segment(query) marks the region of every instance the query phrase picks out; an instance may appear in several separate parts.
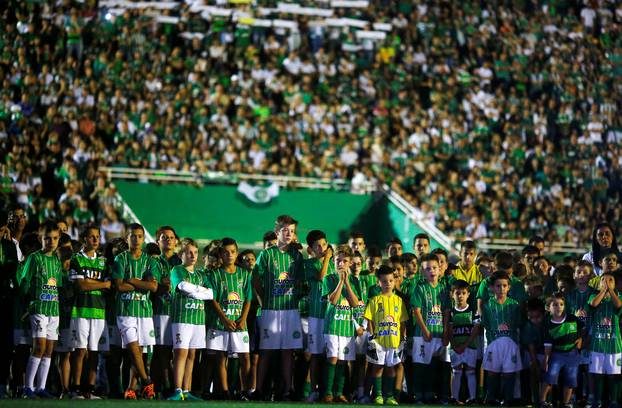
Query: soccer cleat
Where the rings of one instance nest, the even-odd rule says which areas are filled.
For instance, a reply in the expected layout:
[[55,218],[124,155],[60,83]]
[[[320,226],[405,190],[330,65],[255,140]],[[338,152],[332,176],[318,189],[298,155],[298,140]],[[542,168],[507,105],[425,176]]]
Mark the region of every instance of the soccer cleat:
[[185,400],[185,396],[183,392],[179,391],[177,392],[175,392],[171,397],[167,398],[167,400],[172,401],[183,401]]
[[27,399],[37,399],[38,397],[37,393],[32,389],[28,388],[25,388],[23,393],[22,398]]
[[320,397],[319,396],[319,392],[315,391],[313,392],[311,392],[308,397],[303,401],[309,403],[310,403],[319,401]]
[[188,391],[183,393],[184,400],[191,401],[203,401],[203,399],[199,397],[195,396]]
[[384,400],[384,405],[399,405],[398,401],[392,396],[390,396]]
[[131,389],[129,389],[125,391],[123,397],[127,400],[136,400],[137,398],[135,391]]
[[145,386],[144,386],[141,392],[141,397],[144,399],[154,399],[155,397],[154,383],[151,383]]
[[334,401],[334,399],[332,395],[326,395],[322,398],[322,402],[325,403],[333,403]]
[[42,399],[57,399],[57,397],[46,390],[44,389],[36,391],[37,396]]
[[348,399],[344,395],[340,395],[335,398],[334,397],[334,402],[341,403],[349,403]]
[[381,395],[374,397],[374,403],[378,405],[384,405],[384,399]]

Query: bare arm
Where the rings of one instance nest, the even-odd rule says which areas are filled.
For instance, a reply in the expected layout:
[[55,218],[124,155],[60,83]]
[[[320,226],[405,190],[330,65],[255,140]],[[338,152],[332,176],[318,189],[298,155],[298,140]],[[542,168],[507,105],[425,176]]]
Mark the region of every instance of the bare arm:
[[141,280],[142,279],[130,278],[132,279],[127,279],[126,282],[129,283],[135,287],[136,289],[147,292],[147,291],[152,292],[156,292],[158,288],[158,283],[155,279],[147,281]]
[[74,281],[77,288],[79,292],[84,292],[96,290],[107,289],[111,289],[111,281],[101,281],[89,278],[85,278],[81,279],[77,279]]
[[340,279],[338,284],[334,291],[329,294],[328,299],[331,304],[336,305],[338,302],[341,295],[343,289],[344,283],[343,275],[340,274]]
[[429,338],[430,334],[428,329],[423,319],[421,312],[421,308],[415,307],[414,309],[414,313],[417,325],[419,326],[422,331],[424,335],[423,337],[425,338]]
[[594,307],[598,307],[607,293],[607,290],[605,289],[601,289],[596,297],[594,297],[590,303],[590,306],[596,308]]
[[352,307],[356,307],[358,305],[359,301],[358,297],[356,295],[352,289],[348,278],[349,276],[347,273],[345,276],[344,282],[345,280],[346,297],[350,306]]
[[115,286],[117,291],[120,292],[130,292],[135,290],[136,289],[131,283],[127,282],[122,279],[115,279]]

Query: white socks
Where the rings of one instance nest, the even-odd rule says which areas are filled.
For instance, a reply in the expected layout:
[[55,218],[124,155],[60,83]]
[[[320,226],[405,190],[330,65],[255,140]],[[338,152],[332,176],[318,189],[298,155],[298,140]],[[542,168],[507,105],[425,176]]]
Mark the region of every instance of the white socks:
[[27,365],[26,372],[25,387],[28,389],[34,390],[34,383],[35,377],[37,373],[38,368],[42,359],[36,357],[30,356]]
[[51,357],[43,357],[40,361],[38,374],[37,381],[37,390],[45,390],[48,375],[51,364]]
[[464,372],[466,373],[468,389],[469,393],[469,398],[473,400],[474,399],[476,398],[476,379],[475,370],[470,368],[469,368]]
[[451,390],[452,398],[456,400],[459,400],[461,384],[462,377],[463,371],[460,369],[453,369],[453,373],[451,383]]

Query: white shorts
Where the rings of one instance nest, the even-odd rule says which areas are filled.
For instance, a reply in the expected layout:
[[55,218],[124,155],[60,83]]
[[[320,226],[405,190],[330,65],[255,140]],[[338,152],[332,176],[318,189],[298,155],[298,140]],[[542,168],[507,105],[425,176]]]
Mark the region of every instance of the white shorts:
[[413,337],[412,355],[413,363],[429,364],[433,357],[438,357],[440,361],[449,362],[449,354],[447,348],[443,344],[442,339],[433,337],[430,342],[426,342],[423,337]]
[[206,346],[206,329],[204,324],[199,324],[201,325],[180,323],[171,323],[171,338],[175,339],[173,346],[174,349],[204,349]]
[[127,345],[131,343],[136,342],[143,347],[155,345],[155,335],[153,323],[153,318],[148,317],[117,316],[117,325],[119,329],[121,337],[122,348],[127,348]]
[[112,346],[116,346],[121,347],[122,342],[121,337],[120,331],[117,325],[115,324],[109,324],[108,327],[108,337],[109,345]]
[[77,318],[71,318],[71,328],[73,336],[73,346],[77,349],[87,349],[90,351],[109,351],[109,334],[107,324],[105,319]]
[[65,329],[60,329],[58,339],[54,351],[61,353],[71,352],[74,351],[73,342],[74,344],[74,335],[73,331],[69,328]]
[[154,329],[155,333],[155,339],[156,345],[172,346],[173,344],[171,335],[172,333],[170,319],[170,315],[154,315],[153,320]]
[[380,345],[374,340],[370,340],[368,343],[368,349],[366,354],[366,358],[367,362],[373,364],[381,366],[392,367],[397,365],[401,362],[400,355],[401,351],[399,349],[387,348]]
[[518,372],[522,369],[522,365],[520,355],[520,350],[517,344],[509,337],[501,337],[488,344],[485,351],[482,366],[484,370],[496,373],[513,373]]
[[302,349],[302,331],[300,315],[298,310],[269,310],[263,309],[260,324],[260,349],[271,350],[277,350]]
[[309,317],[308,320],[308,331],[307,338],[306,351],[311,354],[317,355],[318,354],[323,354],[325,349],[325,343],[323,331],[324,319]]
[[32,345],[32,337],[31,330],[29,329],[14,329],[13,332],[13,344],[16,345]]
[[341,361],[354,361],[356,356],[355,351],[355,337],[350,337],[326,334],[324,334],[324,339],[326,346],[326,358],[336,358]]
[[596,374],[601,374],[612,375],[621,373],[622,363],[622,353],[612,354],[599,353],[591,350],[590,358],[589,373]]
[[467,348],[462,352],[464,353],[459,354],[455,352],[451,349],[449,350],[450,360],[452,368],[460,367],[463,364],[470,368],[475,368],[477,361],[477,349]]
[[365,330],[361,336],[357,336],[355,339],[355,351],[356,355],[365,355],[367,352],[369,335],[370,335],[368,331]]
[[233,332],[223,331],[212,329],[208,329],[206,346],[208,350],[223,351],[233,353],[249,353],[250,348],[249,339],[248,331]]
[[56,341],[58,339],[59,331],[59,317],[46,316],[41,314],[34,314],[30,316],[31,332],[32,338],[44,338],[48,340],[52,340]]

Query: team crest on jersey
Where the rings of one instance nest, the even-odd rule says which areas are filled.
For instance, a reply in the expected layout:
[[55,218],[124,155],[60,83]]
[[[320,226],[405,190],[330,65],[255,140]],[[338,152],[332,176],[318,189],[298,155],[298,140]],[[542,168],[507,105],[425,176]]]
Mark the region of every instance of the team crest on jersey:
[[279,282],[280,281],[284,281],[289,279],[289,274],[286,272],[281,272],[278,277]]
[[395,306],[394,308],[394,312],[397,313],[399,310],[398,306]]

